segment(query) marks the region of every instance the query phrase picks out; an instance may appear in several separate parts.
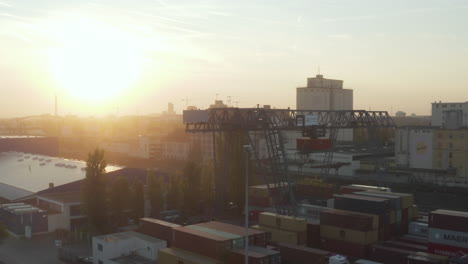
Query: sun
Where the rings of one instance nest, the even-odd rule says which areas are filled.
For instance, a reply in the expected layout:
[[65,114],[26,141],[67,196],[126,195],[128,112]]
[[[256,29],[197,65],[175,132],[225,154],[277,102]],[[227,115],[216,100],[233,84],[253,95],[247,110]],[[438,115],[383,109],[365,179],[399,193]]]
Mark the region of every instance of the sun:
[[144,61],[144,52],[138,39],[126,32],[111,25],[89,20],[80,20],[76,21],[64,21],[51,32],[57,44],[48,51],[48,58],[52,76],[57,85],[67,93],[78,100],[83,100],[91,102],[103,102],[121,95],[133,86],[141,75]]

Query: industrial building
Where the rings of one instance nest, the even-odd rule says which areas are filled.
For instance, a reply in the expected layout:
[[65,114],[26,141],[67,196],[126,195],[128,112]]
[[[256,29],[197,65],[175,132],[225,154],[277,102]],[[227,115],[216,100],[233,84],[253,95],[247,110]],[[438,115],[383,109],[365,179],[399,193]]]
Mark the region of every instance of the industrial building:
[[432,110],[431,125],[435,127],[444,127],[448,129],[456,129],[460,127],[468,127],[468,102],[451,102],[453,103],[439,101],[438,103],[436,102],[432,103]]
[[158,251],[167,247],[166,241],[140,233],[132,231],[124,232],[92,237],[93,264],[107,264],[130,263],[137,263],[141,264],[150,263],[155,263],[158,259]]
[[[307,87],[300,87],[296,88],[296,110],[353,110],[353,89],[343,89],[343,80],[326,79],[320,73],[314,78],[307,78]],[[339,129],[337,137],[337,141],[353,141],[353,129]]]

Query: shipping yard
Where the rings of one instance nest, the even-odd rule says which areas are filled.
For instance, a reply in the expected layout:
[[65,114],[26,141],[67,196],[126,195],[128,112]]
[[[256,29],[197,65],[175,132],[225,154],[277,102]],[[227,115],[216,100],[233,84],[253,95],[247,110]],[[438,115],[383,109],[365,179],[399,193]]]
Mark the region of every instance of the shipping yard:
[[[292,263],[296,264],[349,263],[363,264],[378,263],[396,264],[401,263],[413,264],[428,263],[446,264],[451,263],[468,263],[466,256],[468,252],[467,238],[468,228],[468,213],[445,210],[436,210],[429,213],[419,213],[412,194],[396,193],[387,188],[357,185],[350,185],[341,187],[329,202],[329,206],[321,206],[302,204],[299,211],[300,216],[296,217],[280,215],[267,211],[273,211],[271,199],[268,207],[268,195],[265,191],[265,186],[251,186],[249,192],[251,199],[250,206],[256,210],[250,211],[249,246],[249,263]],[[159,263],[243,263],[245,236],[245,229],[240,226],[217,222],[209,222],[185,226],[181,226],[155,219],[143,218],[139,232],[168,241],[168,249],[160,250]]]

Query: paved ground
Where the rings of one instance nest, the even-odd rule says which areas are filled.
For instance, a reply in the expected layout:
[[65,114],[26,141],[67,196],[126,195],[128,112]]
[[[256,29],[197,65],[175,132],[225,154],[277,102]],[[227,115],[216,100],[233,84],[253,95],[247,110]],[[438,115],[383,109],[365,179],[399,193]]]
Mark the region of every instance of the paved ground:
[[65,263],[57,259],[57,250],[55,247],[53,238],[49,236],[40,236],[30,239],[24,239],[11,237],[3,241],[0,245],[0,263],[17,264],[35,264],[48,263],[52,264],[61,263]]

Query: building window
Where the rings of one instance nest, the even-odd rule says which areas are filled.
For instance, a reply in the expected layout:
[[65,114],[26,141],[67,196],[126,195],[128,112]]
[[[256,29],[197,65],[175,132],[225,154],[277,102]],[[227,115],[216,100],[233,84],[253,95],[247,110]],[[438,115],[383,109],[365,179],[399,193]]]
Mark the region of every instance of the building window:
[[442,133],[438,133],[438,138],[441,138],[439,139],[443,138],[443,134]]
[[98,250],[102,252],[103,250],[103,245],[99,243],[98,244]]
[[449,138],[452,139],[453,138],[452,134],[449,134]]
[[453,143],[449,143],[449,148],[452,149],[453,147]]
[[452,158],[453,156],[452,152],[449,152],[449,158]]

